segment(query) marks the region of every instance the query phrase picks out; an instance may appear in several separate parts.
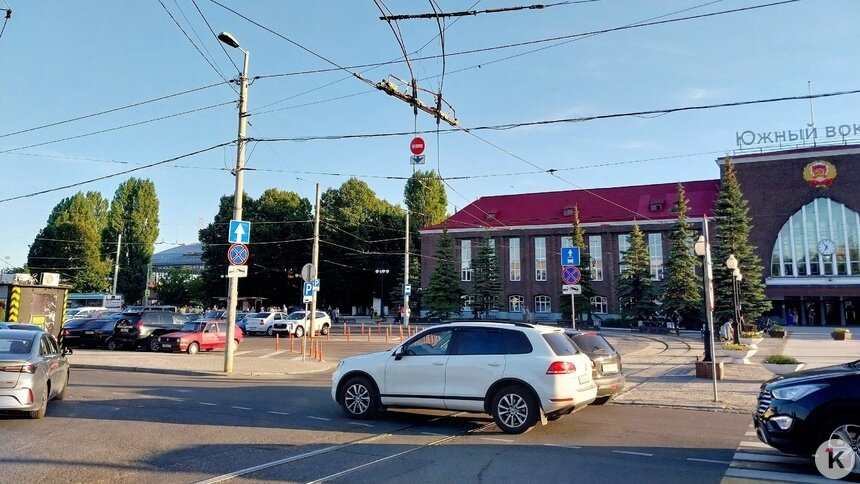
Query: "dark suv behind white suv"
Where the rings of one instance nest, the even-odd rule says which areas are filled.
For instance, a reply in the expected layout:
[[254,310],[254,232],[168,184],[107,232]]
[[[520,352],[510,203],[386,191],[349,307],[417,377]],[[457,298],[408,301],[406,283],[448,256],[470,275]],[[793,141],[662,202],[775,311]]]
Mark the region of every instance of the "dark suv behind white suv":
[[188,320],[184,314],[166,311],[143,311],[141,312],[124,312],[117,321],[112,337],[105,342],[105,347],[110,350],[121,349],[127,347],[143,347],[151,351],[160,351],[159,336],[174,331],[180,330]]
[[597,388],[592,378],[592,368],[590,358],[575,347],[562,329],[521,323],[448,323],[430,327],[391,350],[348,358],[340,362],[332,377],[332,396],[350,417],[360,419],[372,418],[380,409],[395,407],[443,409],[491,414],[499,428],[506,433],[521,433],[529,429],[539,420],[544,423],[583,408],[595,400]]

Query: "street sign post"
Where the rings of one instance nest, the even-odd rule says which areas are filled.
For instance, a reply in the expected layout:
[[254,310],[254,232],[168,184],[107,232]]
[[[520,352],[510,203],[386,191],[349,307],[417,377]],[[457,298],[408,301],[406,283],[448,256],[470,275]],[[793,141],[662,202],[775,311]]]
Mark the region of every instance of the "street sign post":
[[581,271],[576,266],[572,265],[567,265],[562,267],[562,273],[561,277],[565,284],[576,284],[580,282],[581,276]]
[[228,260],[230,264],[238,266],[245,265],[248,260],[249,256],[249,252],[248,247],[242,244],[238,243],[231,245],[227,252]]
[[414,137],[410,144],[410,148],[411,152],[415,155],[420,155],[424,152],[425,146],[425,141],[420,137]]
[[314,274],[314,265],[310,263],[306,263],[303,267],[301,271],[301,276],[304,281],[312,281]]
[[410,157],[410,160],[411,164],[416,165],[421,164],[425,164],[425,155],[414,155]]
[[303,293],[303,303],[307,303],[311,302],[313,295],[313,284],[310,282],[305,282],[302,289]]
[[227,267],[227,277],[247,277],[248,273],[248,265],[232,265]]
[[411,284],[405,284],[404,287],[404,295],[407,296],[411,296]]
[[311,281],[313,290],[315,292],[320,290],[320,280],[318,279],[314,279]]
[[582,286],[578,284],[566,284],[562,287],[564,295],[582,295]]
[[576,266],[580,265],[580,247],[563,247],[561,250],[561,266]]
[[250,234],[251,226],[249,221],[231,220],[230,222],[228,234],[228,242],[232,244],[248,244],[250,241]]

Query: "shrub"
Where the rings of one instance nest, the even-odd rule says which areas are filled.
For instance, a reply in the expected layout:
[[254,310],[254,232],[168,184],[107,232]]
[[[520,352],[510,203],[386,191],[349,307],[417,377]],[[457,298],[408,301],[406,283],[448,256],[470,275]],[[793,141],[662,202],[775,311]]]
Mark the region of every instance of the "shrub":
[[784,331],[784,327],[780,325],[776,324],[772,326],[771,331]]
[[761,333],[757,331],[744,331],[746,332],[742,332],[740,336],[746,338],[757,338],[761,337]]
[[851,332],[847,329],[843,328],[837,328],[833,330],[833,333],[839,333],[837,334],[845,333],[849,333]]
[[765,357],[764,363],[775,364],[788,364],[795,365],[799,363],[795,358],[786,355],[780,354],[773,354]]
[[743,344],[738,344],[728,343],[723,346],[724,351],[725,350],[732,351],[745,351],[749,350],[749,345]]

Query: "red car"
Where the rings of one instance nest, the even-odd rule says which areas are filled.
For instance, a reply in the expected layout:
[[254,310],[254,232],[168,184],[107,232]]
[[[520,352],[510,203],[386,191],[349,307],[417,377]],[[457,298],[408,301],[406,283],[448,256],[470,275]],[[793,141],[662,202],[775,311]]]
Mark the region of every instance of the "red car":
[[[168,333],[159,337],[161,351],[173,352],[178,351],[183,351],[189,354],[196,354],[201,350],[210,351],[214,349],[224,349],[226,345],[226,321],[193,321],[185,324],[180,330]],[[242,330],[237,330],[234,335],[236,348],[243,339]]]

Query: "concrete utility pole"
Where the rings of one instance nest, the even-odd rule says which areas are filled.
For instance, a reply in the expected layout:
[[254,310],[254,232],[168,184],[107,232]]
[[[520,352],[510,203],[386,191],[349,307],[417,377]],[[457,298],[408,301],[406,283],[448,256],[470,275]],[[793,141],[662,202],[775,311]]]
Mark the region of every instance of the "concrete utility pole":
[[[237,159],[235,173],[235,182],[233,220],[242,220],[244,185],[245,148],[246,140],[247,106],[248,69],[249,61],[249,52],[241,48],[237,40],[230,33],[223,32],[217,36],[220,41],[243,52],[244,56],[243,70],[240,79],[239,115],[237,145]],[[236,309],[238,297],[238,277],[228,277],[228,309],[227,329],[224,368],[225,373],[230,374],[233,370],[233,354],[235,350],[235,329]]]
[[409,302],[410,297],[406,291],[406,287],[409,283],[410,253],[409,254],[410,240],[410,214],[408,206],[406,212],[405,248],[404,273],[403,302],[403,314],[401,324],[407,326],[409,325],[409,315],[410,317]]
[[122,233],[119,232],[118,236],[115,266],[113,281],[112,290],[112,295],[116,296],[117,290],[117,286],[119,266],[119,262],[121,242]]
[[[316,183],[315,208],[314,233],[312,253],[312,280],[318,279],[319,247],[319,228],[321,212],[320,208],[321,192],[320,184]],[[312,293],[310,321],[310,335],[312,339],[315,335],[316,327],[316,319],[315,315],[317,306],[317,295],[318,291],[314,290]]]
[[716,356],[714,346],[714,333],[713,310],[714,302],[712,264],[710,245],[709,238],[708,219],[706,215],[703,216],[703,230],[705,241],[704,268],[705,286],[704,290],[706,310],[706,319],[708,330],[710,335],[709,340],[706,344],[710,347],[713,384],[713,396],[714,402],[718,402],[717,376],[716,367]]

